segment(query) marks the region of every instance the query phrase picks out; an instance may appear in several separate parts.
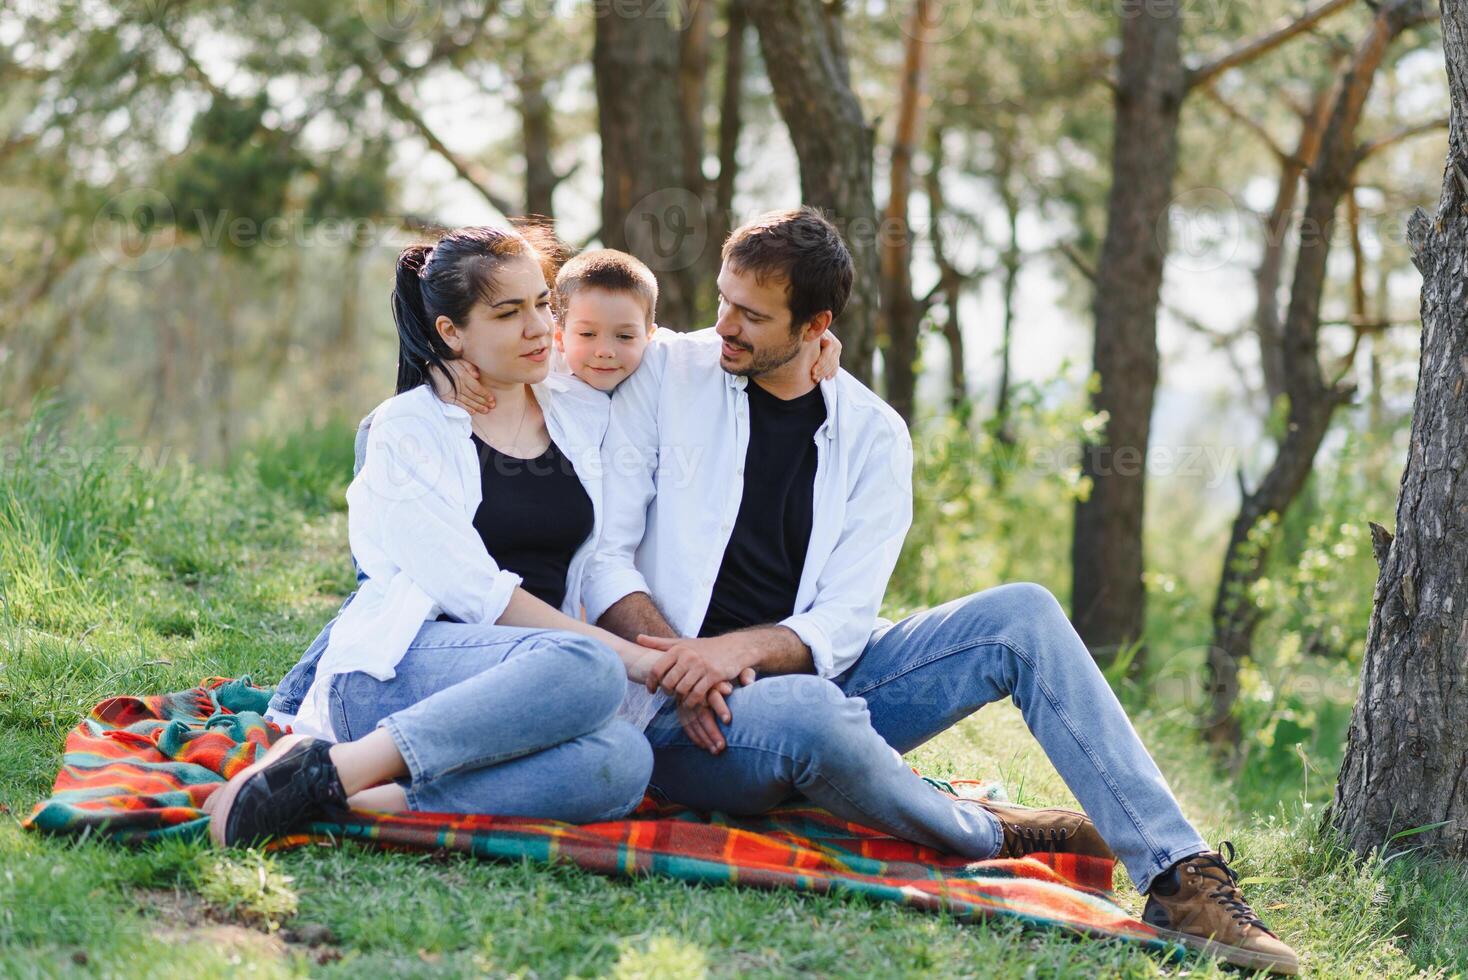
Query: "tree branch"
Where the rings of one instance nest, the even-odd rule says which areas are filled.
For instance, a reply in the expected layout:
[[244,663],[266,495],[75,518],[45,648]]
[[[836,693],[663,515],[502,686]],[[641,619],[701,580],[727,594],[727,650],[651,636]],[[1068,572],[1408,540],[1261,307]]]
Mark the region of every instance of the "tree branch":
[[1275,49],[1329,17],[1352,5],[1357,0],[1328,0],[1293,20],[1282,23],[1264,33],[1239,44],[1229,51],[1198,67],[1188,70],[1185,86],[1191,88],[1203,85],[1229,70],[1247,63]]
[[1385,136],[1361,144],[1357,151],[1356,158],[1358,166],[1373,155],[1400,142],[1434,131],[1447,129],[1449,122],[1448,117],[1444,116],[1439,118],[1427,120],[1407,126]]
[[1212,84],[1202,86],[1203,94],[1223,109],[1226,114],[1254,134],[1281,163],[1288,162],[1290,157],[1287,151],[1279,145],[1265,127],[1222,97]]

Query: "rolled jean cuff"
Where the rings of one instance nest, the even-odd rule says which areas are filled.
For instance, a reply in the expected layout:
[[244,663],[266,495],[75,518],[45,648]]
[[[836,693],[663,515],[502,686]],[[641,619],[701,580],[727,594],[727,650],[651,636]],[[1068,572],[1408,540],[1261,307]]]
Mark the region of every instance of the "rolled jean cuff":
[[[433,775],[424,771],[415,751],[393,716],[389,716],[380,720],[377,727],[387,730],[404,762],[409,772],[411,783],[415,784],[432,779]],[[410,794],[409,799],[411,804],[412,798]]]
[[1205,842],[1199,839],[1195,843],[1170,850],[1161,863],[1153,863],[1149,869],[1144,879],[1138,879],[1133,876],[1135,886],[1139,893],[1146,895],[1154,879],[1165,872],[1175,864],[1184,859],[1204,851],[1213,849]]

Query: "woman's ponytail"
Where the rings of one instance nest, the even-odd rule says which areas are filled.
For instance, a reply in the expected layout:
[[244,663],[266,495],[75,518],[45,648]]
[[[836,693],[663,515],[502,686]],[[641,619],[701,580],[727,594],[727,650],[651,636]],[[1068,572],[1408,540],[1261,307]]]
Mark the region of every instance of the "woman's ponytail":
[[433,248],[431,244],[413,244],[404,249],[397,260],[395,287],[392,296],[392,308],[400,343],[398,362],[396,393],[400,394],[429,381],[429,366],[443,364],[446,348],[425,308],[421,278]]

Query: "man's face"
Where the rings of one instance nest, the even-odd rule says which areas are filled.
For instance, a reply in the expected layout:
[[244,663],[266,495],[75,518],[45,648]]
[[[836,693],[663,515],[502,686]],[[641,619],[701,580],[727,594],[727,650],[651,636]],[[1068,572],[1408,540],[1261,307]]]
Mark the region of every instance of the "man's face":
[[722,339],[721,365],[727,373],[753,378],[783,366],[797,355],[802,345],[801,333],[792,329],[786,280],[770,276],[761,284],[752,272],[739,271],[725,263],[718,276],[719,304],[716,331]]

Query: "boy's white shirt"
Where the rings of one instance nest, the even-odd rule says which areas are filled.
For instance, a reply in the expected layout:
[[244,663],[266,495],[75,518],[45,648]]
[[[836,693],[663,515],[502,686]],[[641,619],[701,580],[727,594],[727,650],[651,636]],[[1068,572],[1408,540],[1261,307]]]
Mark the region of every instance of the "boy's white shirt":
[[[650,344],[639,370],[618,386],[602,451],[606,510],[597,552],[587,569],[581,588],[588,621],[596,622],[611,605],[633,592],[648,592],[672,627],[682,636],[698,635],[742,500],[745,465],[782,465],[784,461],[747,459],[749,432],[747,379],[726,373],[719,363],[720,339],[712,329],[679,336],[679,343]],[[880,604],[912,519],[912,447],[908,429],[893,409],[843,370],[834,378],[820,383],[828,416],[815,435],[818,457],[813,489],[812,531],[792,616],[781,621],[809,647],[817,674],[830,679],[855,663],[878,625]],[[644,728],[667,699],[631,682],[620,716]]]
[[[467,410],[440,400],[426,384],[385,400],[372,413],[365,463],[346,491],[351,552],[365,576],[352,603],[341,612],[297,716],[271,716],[278,724],[293,724],[295,730],[334,741],[327,692],[335,675],[360,670],[380,680],[389,679],[424,623],[445,612],[466,624],[494,623],[502,615],[521,577],[497,566],[472,523],[482,499],[482,474]],[[554,374],[533,387],[552,439],[572,464],[593,505],[593,532],[571,557],[562,612],[579,619],[582,609],[581,584],[585,568],[596,547],[604,514],[600,449],[606,429],[610,401],[605,394],[567,374]]]

